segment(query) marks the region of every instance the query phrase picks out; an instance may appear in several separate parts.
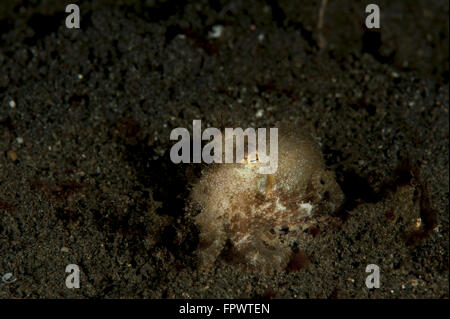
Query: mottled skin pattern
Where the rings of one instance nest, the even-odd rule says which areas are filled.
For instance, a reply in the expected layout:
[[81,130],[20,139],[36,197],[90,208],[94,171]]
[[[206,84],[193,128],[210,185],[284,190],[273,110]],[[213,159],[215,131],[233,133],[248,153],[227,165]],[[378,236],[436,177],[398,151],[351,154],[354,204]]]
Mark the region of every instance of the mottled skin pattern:
[[335,181],[334,174],[325,168],[319,148],[309,135],[298,131],[298,128],[290,126],[280,126],[278,146],[279,147],[278,170],[272,175],[258,174],[258,163],[216,164],[208,166],[192,190],[188,207],[188,211],[195,215],[194,219],[200,230],[200,243],[198,254],[202,268],[207,268],[213,264],[227,243],[231,243],[234,254],[249,269],[272,271],[285,268],[292,255],[291,247],[297,232],[308,228],[320,221],[326,221],[328,214],[336,210],[343,201],[342,191]]

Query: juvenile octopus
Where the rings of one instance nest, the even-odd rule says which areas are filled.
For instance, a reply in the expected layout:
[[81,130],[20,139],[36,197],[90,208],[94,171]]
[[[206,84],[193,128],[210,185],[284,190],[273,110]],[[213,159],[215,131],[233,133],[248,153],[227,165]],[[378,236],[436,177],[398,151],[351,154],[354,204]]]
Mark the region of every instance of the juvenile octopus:
[[324,220],[342,204],[344,196],[332,172],[325,167],[320,149],[309,134],[291,125],[280,125],[278,131],[278,170],[273,174],[258,174],[258,162],[246,156],[246,163],[224,164],[212,164],[207,167],[192,188],[187,207],[200,231],[200,242],[197,252],[201,268],[207,269],[214,263],[226,245],[231,244],[232,253],[247,269],[271,271],[285,268],[293,255],[292,244],[297,232],[306,230],[319,222]]

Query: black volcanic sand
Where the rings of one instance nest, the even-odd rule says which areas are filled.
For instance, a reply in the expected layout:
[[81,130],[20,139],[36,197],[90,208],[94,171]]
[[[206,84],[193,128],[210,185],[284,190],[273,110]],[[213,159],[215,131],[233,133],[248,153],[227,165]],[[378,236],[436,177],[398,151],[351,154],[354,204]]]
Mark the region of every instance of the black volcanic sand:
[[[60,1],[3,1],[0,10],[0,275],[12,273],[16,282],[0,284],[0,298],[59,297],[140,298],[230,298],[449,298],[449,249],[448,162],[449,132],[448,1],[400,1],[383,6],[380,32],[364,29],[365,3],[354,1],[328,1],[322,31],[327,47],[319,48],[318,18],[319,0],[304,5],[285,0],[263,2],[185,1],[98,1],[81,4],[81,30],[69,30],[64,27],[64,3]],[[201,165],[175,165],[169,159],[171,129],[181,126],[191,128],[193,119],[201,119],[204,127],[271,127],[278,121],[296,121],[317,137],[328,165],[333,168],[348,200],[335,216],[337,226],[318,229],[302,235],[309,240],[284,271],[271,274],[244,271],[223,254],[209,272],[197,272],[198,230],[183,210],[190,185],[200,173]],[[81,289],[72,290],[65,288],[65,266],[73,263],[81,266]],[[370,290],[365,287],[366,265],[373,263],[381,268],[381,288]],[[215,24],[224,26],[219,38],[207,37]]]

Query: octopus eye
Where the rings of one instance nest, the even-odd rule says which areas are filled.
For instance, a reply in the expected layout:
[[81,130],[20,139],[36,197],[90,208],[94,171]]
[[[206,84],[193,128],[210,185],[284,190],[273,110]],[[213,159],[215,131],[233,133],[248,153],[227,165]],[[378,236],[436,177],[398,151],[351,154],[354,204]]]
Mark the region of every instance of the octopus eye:
[[259,159],[257,154],[256,154],[252,156],[246,156],[247,163],[251,164],[255,164],[255,163],[259,162]]

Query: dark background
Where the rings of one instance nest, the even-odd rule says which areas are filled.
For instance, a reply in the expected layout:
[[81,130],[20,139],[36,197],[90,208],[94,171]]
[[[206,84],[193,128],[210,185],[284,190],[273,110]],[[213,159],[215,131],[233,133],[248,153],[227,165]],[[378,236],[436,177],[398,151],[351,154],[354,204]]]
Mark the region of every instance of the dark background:
[[[364,28],[366,1],[328,1],[321,34],[327,46],[320,46],[318,27],[319,1],[92,1],[80,3],[82,29],[65,29],[65,7],[70,1],[0,1],[0,275],[13,272],[15,283],[0,283],[0,298],[58,297],[139,298],[369,298],[448,298],[449,245],[448,238],[448,144],[449,66],[448,61],[449,1],[379,1],[382,27],[375,32]],[[172,143],[168,136],[174,127],[191,127],[193,119],[202,119],[202,124],[217,127],[271,127],[278,121],[295,121],[318,137],[328,166],[334,169],[347,200],[337,217],[341,227],[317,233],[286,270],[274,274],[247,272],[221,257],[210,272],[197,272],[196,250],[199,231],[184,214],[185,200],[201,166],[172,164],[168,156]],[[73,263],[81,266],[81,289],[71,291],[65,287],[65,266]],[[365,266],[373,262],[381,268],[381,288],[372,291],[365,287]],[[220,38],[207,37],[215,24],[224,26]],[[419,217],[423,225],[414,228]]]

